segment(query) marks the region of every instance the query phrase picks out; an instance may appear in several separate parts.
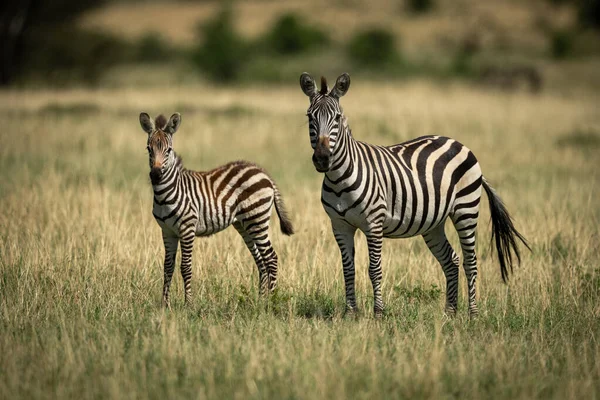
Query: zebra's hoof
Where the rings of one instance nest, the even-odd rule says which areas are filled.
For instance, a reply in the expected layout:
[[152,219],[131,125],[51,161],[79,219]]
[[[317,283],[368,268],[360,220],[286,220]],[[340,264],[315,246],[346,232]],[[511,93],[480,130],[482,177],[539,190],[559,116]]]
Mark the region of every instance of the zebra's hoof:
[[470,320],[474,320],[478,319],[479,313],[479,311],[477,310],[470,310],[469,313],[469,318]]
[[358,318],[359,314],[359,312],[357,308],[356,307],[352,307],[346,306],[343,317],[346,318],[354,318],[354,319]]
[[170,310],[171,308],[170,302],[169,299],[163,298],[162,303],[162,307],[165,309]]
[[382,309],[375,309],[374,312],[374,318],[379,320],[383,318],[384,313]]
[[456,316],[456,309],[454,308],[447,307],[444,312],[446,316],[447,317],[451,319],[455,318]]

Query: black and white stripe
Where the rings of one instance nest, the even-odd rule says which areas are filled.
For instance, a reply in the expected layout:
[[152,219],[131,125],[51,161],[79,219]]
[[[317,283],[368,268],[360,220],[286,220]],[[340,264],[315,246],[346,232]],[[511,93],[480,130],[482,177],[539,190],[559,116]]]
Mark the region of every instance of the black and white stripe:
[[198,172],[185,169],[181,159],[173,150],[172,138],[181,123],[180,114],[174,114],[168,121],[161,114],[154,122],[145,112],[140,117],[140,125],[148,134],[148,149],[151,172],[150,176],[154,192],[153,215],[161,228],[165,247],[163,303],[169,307],[169,289],[174,269],[177,248],[181,243],[181,271],[184,282],[186,303],[191,301],[192,249],[195,237],[211,235],[233,225],[243,238],[259,270],[259,288],[262,295],[275,289],[277,281],[277,255],[272,247],[269,235],[269,224],[273,203],[279,216],[281,231],[287,235],[293,234],[293,227],[286,213],[282,199],[275,183],[261,168],[249,162],[236,161],[206,172]]
[[470,315],[477,315],[476,293],[477,261],[475,251],[476,231],[482,185],[488,195],[492,214],[493,232],[496,242],[503,279],[507,279],[508,269],[512,269],[511,249],[519,257],[515,238],[525,241],[515,229],[503,204],[484,179],[477,159],[467,147],[450,138],[438,136],[426,136],[392,146],[378,146],[354,140],[338,99],[347,92],[351,78],[345,73],[337,79],[335,87],[329,91],[324,77],[318,92],[313,78],[305,73],[300,78],[300,84],[304,92],[310,99],[310,105],[307,112],[311,145],[314,151],[313,162],[317,171],[325,173],[322,188],[322,203],[331,220],[334,235],[341,251],[346,291],[346,307],[348,311],[356,310],[354,252],[354,236],[358,228],[366,235],[369,252],[369,275],[374,289],[374,309],[376,316],[383,313],[381,290],[381,253],[383,238],[404,238],[420,235],[441,265],[447,280],[446,312],[451,315],[455,314],[457,305],[459,258],[448,242],[444,229],[444,223],[449,216],[458,233],[463,254],[463,266],[467,277]]

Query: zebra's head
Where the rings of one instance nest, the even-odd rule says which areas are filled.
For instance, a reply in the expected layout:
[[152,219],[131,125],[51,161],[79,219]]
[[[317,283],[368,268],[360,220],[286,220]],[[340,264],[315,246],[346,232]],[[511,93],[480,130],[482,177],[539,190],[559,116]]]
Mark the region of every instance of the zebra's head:
[[181,123],[181,115],[178,113],[173,114],[168,121],[163,115],[160,115],[153,121],[147,113],[141,113],[139,118],[142,129],[148,134],[147,149],[149,154],[150,176],[153,186],[159,183],[163,175],[176,161],[176,156],[174,155],[172,137],[179,127]]
[[325,77],[321,77],[321,87],[318,91],[314,79],[307,73],[303,73],[300,77],[300,85],[303,91],[310,99],[310,105],[306,114],[309,120],[309,132],[311,144],[314,151],[312,159],[314,166],[318,172],[328,172],[332,163],[331,159],[333,155],[339,132],[343,122],[343,111],[338,100],[348,91],[350,84],[350,76],[346,73],[339,76],[333,89],[329,91]]

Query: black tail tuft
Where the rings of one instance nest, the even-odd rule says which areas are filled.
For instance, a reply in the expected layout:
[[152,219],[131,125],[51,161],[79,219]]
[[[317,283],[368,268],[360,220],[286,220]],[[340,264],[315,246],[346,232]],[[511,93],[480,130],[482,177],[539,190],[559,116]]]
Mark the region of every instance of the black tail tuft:
[[294,234],[294,228],[285,208],[283,201],[278,189],[275,185],[275,197],[274,202],[276,211],[280,220],[280,228],[282,233],[289,236]]
[[513,261],[511,251],[514,252],[518,262],[520,263],[520,254],[517,245],[517,238],[531,251],[526,239],[517,231],[507,210],[500,198],[483,178],[482,183],[488,197],[492,224],[492,234],[491,241],[495,241],[496,248],[500,265],[502,278],[505,283],[508,281],[509,269],[511,274],[513,270]]

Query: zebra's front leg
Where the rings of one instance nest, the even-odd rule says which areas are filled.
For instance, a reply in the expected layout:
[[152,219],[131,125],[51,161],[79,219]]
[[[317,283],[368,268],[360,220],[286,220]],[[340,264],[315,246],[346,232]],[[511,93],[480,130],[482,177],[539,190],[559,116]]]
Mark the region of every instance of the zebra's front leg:
[[355,290],[355,266],[354,262],[355,254],[354,239],[356,228],[344,224],[344,226],[333,226],[333,233],[340,250],[341,254],[345,287],[346,299],[345,313],[357,313],[357,308]]
[[195,236],[194,230],[189,230],[182,234],[180,239],[181,245],[181,272],[184,283],[185,297],[185,304],[190,306],[192,299],[191,287],[192,269],[192,253]]
[[381,290],[382,273],[381,266],[381,254],[383,242],[383,238],[381,230],[376,232],[372,232],[366,233],[369,255],[369,276],[372,283],[374,295],[374,314],[376,318],[382,318],[384,307]]
[[165,251],[164,270],[164,274],[163,297],[162,296],[163,307],[170,308],[169,290],[174,270],[176,256],[179,240],[177,237],[167,235],[163,231],[163,239]]

